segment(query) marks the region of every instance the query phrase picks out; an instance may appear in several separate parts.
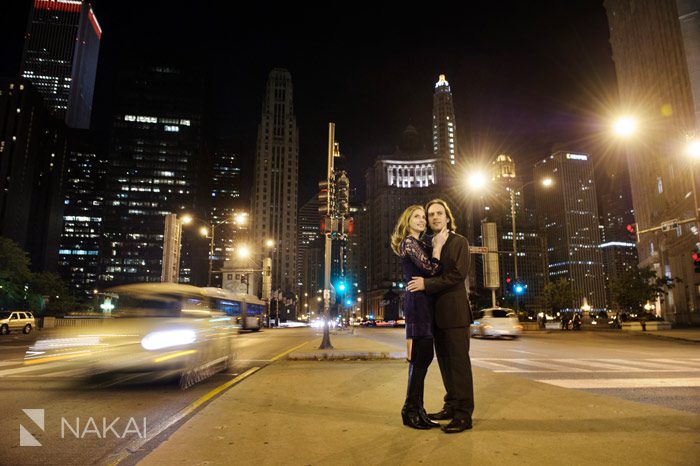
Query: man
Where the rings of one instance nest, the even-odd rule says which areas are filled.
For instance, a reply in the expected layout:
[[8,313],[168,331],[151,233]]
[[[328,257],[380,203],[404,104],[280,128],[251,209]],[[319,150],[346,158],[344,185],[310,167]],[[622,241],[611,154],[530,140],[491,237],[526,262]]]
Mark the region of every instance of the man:
[[456,233],[456,228],[453,216],[445,201],[436,198],[427,203],[426,210],[430,227],[435,235],[449,235],[442,249],[440,260],[443,265],[443,273],[439,276],[427,278],[413,276],[406,289],[411,292],[423,290],[435,297],[435,324],[434,341],[436,353],[446,393],[442,410],[428,416],[434,420],[452,420],[441,429],[447,433],[457,433],[472,428],[472,415],[474,407],[473,384],[471,365],[469,357],[469,329],[472,319],[465,281],[467,280],[470,268],[469,244],[466,238]]

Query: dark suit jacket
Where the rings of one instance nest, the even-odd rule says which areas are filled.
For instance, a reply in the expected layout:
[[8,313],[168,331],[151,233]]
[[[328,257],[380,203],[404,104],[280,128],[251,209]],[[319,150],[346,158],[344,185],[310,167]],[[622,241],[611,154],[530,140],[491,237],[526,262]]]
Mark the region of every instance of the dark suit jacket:
[[435,277],[424,278],[426,293],[435,297],[435,317],[436,325],[441,328],[468,327],[473,321],[465,282],[468,278],[470,270],[470,257],[468,239],[456,233],[450,233],[442,249],[440,260],[443,266],[443,273]]

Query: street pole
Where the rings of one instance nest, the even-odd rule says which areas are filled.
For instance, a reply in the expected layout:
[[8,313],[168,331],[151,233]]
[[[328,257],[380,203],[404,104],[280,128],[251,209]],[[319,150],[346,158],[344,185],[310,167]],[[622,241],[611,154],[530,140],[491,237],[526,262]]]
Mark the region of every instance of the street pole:
[[[515,198],[515,191],[512,186],[509,190],[510,194],[511,214],[513,242],[514,266],[514,286],[518,286],[517,285],[519,279],[518,272],[518,265],[516,231],[516,221]],[[519,298],[518,294],[514,291],[516,312],[518,312],[519,308]]]
[[209,257],[208,280],[208,287],[212,287],[213,260],[214,248],[215,225],[210,223],[210,244]]
[[[331,224],[329,229],[328,224],[324,233],[325,237],[324,258],[324,290],[323,288],[324,313],[323,338],[319,349],[333,349],[330,339],[330,333],[328,324],[330,320],[330,288],[331,266],[332,242],[331,233],[328,231],[333,229],[333,213],[331,209],[333,200],[330,194],[327,199],[327,214]],[[335,136],[335,123],[329,123],[328,134],[328,149],[327,180],[329,192],[334,181],[334,159],[336,151]]]

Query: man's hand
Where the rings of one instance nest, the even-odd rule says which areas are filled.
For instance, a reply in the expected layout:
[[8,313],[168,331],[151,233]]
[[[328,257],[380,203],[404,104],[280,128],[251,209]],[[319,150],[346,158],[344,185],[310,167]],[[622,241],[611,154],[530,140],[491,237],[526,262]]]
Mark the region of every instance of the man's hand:
[[420,291],[425,290],[424,278],[422,277],[412,277],[412,280],[408,282],[407,286],[407,290],[411,292]]

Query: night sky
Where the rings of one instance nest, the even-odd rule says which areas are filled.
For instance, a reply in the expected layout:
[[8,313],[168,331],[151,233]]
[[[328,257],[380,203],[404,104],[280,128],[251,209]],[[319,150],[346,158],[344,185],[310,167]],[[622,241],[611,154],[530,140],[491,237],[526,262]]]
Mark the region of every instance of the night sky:
[[[485,161],[504,151],[512,154],[524,174],[530,176],[532,163],[547,156],[554,145],[561,144],[572,150],[590,151],[598,169],[605,163],[599,137],[602,117],[614,106],[616,90],[603,0],[558,0],[478,2],[463,2],[454,10],[446,3],[421,4],[420,8],[396,3],[393,9],[351,6],[305,9],[297,2],[283,7],[216,1],[178,2],[93,0],[93,7],[103,30],[92,126],[108,135],[114,72],[140,54],[149,53],[200,69],[207,82],[208,135],[229,137],[236,141],[245,168],[252,168],[257,130],[267,75],[273,67],[285,67],[292,73],[295,109],[300,135],[301,175],[300,206],[316,192],[315,183],[325,175],[327,123],[333,121],[353,184],[364,191],[364,171],[378,155],[393,152],[403,129],[410,123],[417,128],[427,148],[431,146],[432,87],[442,72],[453,88],[460,158]],[[30,1],[14,0],[0,6],[1,76],[17,76]]]

